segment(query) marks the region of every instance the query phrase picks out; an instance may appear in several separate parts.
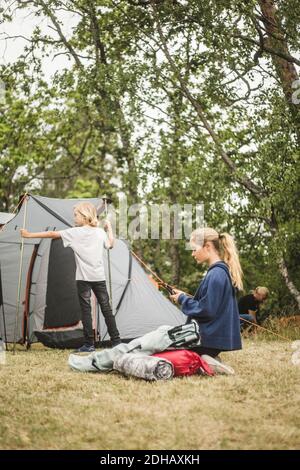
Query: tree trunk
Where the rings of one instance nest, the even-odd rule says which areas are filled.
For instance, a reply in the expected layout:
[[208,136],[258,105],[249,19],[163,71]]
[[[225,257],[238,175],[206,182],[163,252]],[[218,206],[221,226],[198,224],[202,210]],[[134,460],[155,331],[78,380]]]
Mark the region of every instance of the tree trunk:
[[290,280],[288,271],[284,258],[281,258],[279,262],[279,269],[281,274],[285,281],[286,285],[288,289],[295,299],[297,303],[299,312],[300,312],[300,293],[299,291],[291,280]]
[[[275,54],[272,54],[272,61],[281,84],[283,92],[287,102],[297,135],[298,141],[300,144],[300,106],[293,102],[292,96],[295,91],[293,88],[293,83],[300,78],[299,77],[294,63],[290,62]],[[263,21],[267,34],[266,45],[277,51],[289,54],[289,50],[287,41],[282,29],[279,19],[277,15],[277,11],[274,0],[258,0],[263,17]]]
[[178,240],[173,237],[171,237],[170,242],[170,256],[172,264],[172,284],[176,287],[178,287],[180,283],[180,261],[179,244]]

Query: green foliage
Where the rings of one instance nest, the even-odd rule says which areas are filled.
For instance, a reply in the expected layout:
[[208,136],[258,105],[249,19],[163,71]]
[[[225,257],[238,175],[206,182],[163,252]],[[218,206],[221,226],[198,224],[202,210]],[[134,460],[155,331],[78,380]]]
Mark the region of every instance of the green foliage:
[[70,190],[67,194],[68,199],[69,198],[90,198],[97,197],[98,195],[99,189],[95,181],[89,181],[82,179],[79,178],[75,181],[74,188]]

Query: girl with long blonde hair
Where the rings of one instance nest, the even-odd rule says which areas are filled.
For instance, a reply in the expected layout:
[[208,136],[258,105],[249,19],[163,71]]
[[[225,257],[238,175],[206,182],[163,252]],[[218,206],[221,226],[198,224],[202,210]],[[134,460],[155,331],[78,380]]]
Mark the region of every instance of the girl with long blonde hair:
[[[196,349],[199,354],[213,358],[218,356],[220,352],[241,349],[241,341],[239,315],[236,297],[236,290],[243,290],[242,271],[236,246],[233,237],[227,233],[219,233],[214,229],[207,227],[197,229],[191,233],[190,243],[192,250],[192,255],[196,262],[208,264],[208,270],[193,298],[178,290],[170,297],[180,305],[183,313],[188,317],[188,321],[194,319],[198,322],[201,336],[201,346]],[[212,360],[213,365],[218,361]]]

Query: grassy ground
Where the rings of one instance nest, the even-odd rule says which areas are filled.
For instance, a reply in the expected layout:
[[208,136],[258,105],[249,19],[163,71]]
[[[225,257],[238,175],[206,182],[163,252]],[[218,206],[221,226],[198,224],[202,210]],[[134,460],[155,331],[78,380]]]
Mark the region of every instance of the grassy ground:
[[299,377],[300,367],[291,364],[292,344],[282,341],[269,341],[258,336],[245,339],[243,351],[223,354],[221,358],[236,369],[236,376],[200,377],[196,376],[167,382],[149,383],[139,380],[125,378],[116,373],[104,374],[88,374],[72,372],[67,365],[68,352],[47,349],[37,345],[30,351],[17,351],[15,355],[7,352],[7,364],[0,367],[0,449],[7,449],[182,449],[296,449],[300,447],[299,412]]

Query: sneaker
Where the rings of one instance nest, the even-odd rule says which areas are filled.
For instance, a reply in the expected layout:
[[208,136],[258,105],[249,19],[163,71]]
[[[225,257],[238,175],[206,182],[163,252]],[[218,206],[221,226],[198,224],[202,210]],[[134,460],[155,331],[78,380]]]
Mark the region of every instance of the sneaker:
[[219,358],[214,358],[208,355],[201,355],[202,359],[206,361],[207,363],[211,368],[215,374],[234,375],[235,373],[234,369],[227,365],[221,362]]
[[73,352],[79,353],[86,352],[90,353],[95,351],[95,347],[92,345],[85,344]]

